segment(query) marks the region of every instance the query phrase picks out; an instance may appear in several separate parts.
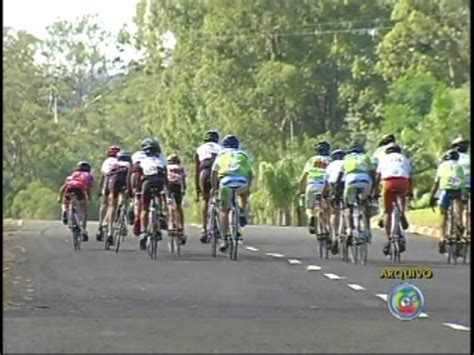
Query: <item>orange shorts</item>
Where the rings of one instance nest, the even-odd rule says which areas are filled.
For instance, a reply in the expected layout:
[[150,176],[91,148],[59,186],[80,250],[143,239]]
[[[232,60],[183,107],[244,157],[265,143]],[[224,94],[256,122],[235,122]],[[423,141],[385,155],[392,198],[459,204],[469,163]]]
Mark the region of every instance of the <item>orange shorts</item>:
[[392,210],[393,203],[395,200],[396,195],[401,195],[399,196],[405,197],[409,194],[410,188],[410,179],[397,177],[398,178],[389,178],[383,181],[383,190],[382,195],[384,203],[384,208],[386,213],[391,214]]

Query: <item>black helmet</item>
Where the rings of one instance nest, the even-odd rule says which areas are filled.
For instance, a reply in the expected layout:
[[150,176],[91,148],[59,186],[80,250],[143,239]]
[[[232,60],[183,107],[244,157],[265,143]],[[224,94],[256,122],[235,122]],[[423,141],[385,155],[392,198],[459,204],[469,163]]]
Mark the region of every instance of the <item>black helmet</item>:
[[401,153],[401,151],[402,151],[400,146],[394,143],[392,143],[386,148],[385,152],[386,154],[395,153]]
[[222,144],[224,148],[229,148],[238,149],[239,147],[239,141],[237,137],[233,135],[228,135],[223,139]]
[[448,151],[443,155],[442,159],[446,161],[452,160],[457,161],[459,158],[459,154],[456,149],[452,149]]
[[77,163],[77,170],[79,171],[90,172],[91,170],[91,165],[86,161],[81,161]]
[[209,131],[205,133],[204,138],[204,142],[213,142],[218,143],[219,139],[219,133],[215,130],[209,130]]
[[470,142],[469,140],[464,138],[461,136],[458,137],[452,141],[451,146],[451,148],[455,148],[458,152],[463,153],[467,153],[467,152],[469,148]]
[[141,147],[142,145],[142,150],[146,153],[161,153],[161,148],[159,143],[156,139],[148,138],[143,141]]
[[395,143],[396,141],[396,139],[394,135],[392,134],[388,134],[384,135],[379,143],[379,147],[382,146],[386,145],[390,143]]
[[363,144],[359,142],[355,142],[350,148],[348,152],[349,153],[357,153],[362,154],[360,153],[365,153],[365,149]]
[[117,155],[117,159],[118,161],[122,161],[131,163],[132,159],[131,158],[131,153],[122,151],[120,151]]
[[332,152],[330,157],[331,157],[332,160],[342,160],[346,154],[347,153],[343,150],[341,149],[337,149]]
[[316,153],[317,154],[325,156],[328,156],[330,153],[330,149],[331,147],[329,143],[325,141],[321,141],[316,144],[314,148]]

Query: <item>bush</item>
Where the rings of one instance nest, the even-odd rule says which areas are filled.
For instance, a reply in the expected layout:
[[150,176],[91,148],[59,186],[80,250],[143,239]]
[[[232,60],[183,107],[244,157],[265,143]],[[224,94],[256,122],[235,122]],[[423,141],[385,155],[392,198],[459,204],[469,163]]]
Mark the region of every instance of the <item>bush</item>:
[[15,197],[12,204],[11,211],[14,218],[31,219],[41,219],[52,220],[60,218],[60,205],[56,201],[58,193],[48,188],[42,183],[38,181],[34,181],[29,184],[26,189],[20,191]]

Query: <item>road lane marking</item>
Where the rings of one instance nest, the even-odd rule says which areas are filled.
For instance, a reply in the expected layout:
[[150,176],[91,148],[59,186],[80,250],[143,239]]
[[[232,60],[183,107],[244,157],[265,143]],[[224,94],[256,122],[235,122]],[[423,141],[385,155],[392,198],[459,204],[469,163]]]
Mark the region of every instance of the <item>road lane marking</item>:
[[259,249],[254,247],[248,246],[245,247],[245,248],[250,251],[259,251]]
[[422,312],[418,317],[419,318],[429,318],[429,315],[425,313]]
[[194,227],[201,227],[201,225],[194,223],[189,224]]
[[291,264],[301,264],[302,262],[296,259],[288,259],[288,262]]
[[471,328],[460,325],[452,323],[443,323],[444,326],[449,327],[455,330],[468,331],[470,331],[470,329]]
[[329,273],[323,275],[325,276],[331,280],[334,280],[345,279],[345,277],[341,277],[335,274]]
[[309,271],[320,271],[321,269],[321,267],[317,265],[311,265],[307,266],[306,270]]
[[283,254],[273,253],[266,253],[266,255],[271,256],[278,258],[283,258],[284,256]]
[[357,284],[348,284],[347,286],[355,291],[361,291],[366,290],[365,288]]
[[376,294],[375,296],[381,299],[385,302],[387,302],[388,296],[387,294]]

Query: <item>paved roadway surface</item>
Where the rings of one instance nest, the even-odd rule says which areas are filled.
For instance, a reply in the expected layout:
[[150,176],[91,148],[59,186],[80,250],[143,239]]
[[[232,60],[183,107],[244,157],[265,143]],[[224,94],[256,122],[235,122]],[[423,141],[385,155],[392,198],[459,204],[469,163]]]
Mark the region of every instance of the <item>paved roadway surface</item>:
[[[80,252],[74,252],[68,232],[59,222],[27,221],[18,235],[20,257],[18,282],[17,299],[4,312],[4,335],[3,344],[5,352],[96,352],[208,352],[302,352],[323,353],[327,352],[468,353],[470,346],[470,288],[469,265],[447,265],[445,259],[437,253],[437,241],[429,237],[410,236],[403,266],[433,267],[433,279],[415,281],[425,292],[427,317],[409,322],[397,320],[389,312],[386,304],[375,294],[386,294],[399,280],[380,280],[381,271],[391,263],[381,254],[382,236],[376,231],[369,253],[370,265],[356,266],[344,263],[337,257],[322,261],[316,254],[316,243],[307,233],[305,228],[284,228],[261,226],[247,227],[237,263],[220,254],[217,259],[210,259],[210,245],[202,245],[198,239],[199,228],[188,227],[190,238],[181,256],[170,256],[165,242],[160,245],[159,260],[153,261],[138,249],[136,240],[129,238],[120,254],[104,251],[102,244],[92,240],[85,244]],[[464,326],[465,330],[452,329],[442,323],[451,323]],[[319,265],[320,271],[306,271],[308,265]],[[354,291],[347,284],[359,284],[364,290]],[[330,280],[325,274],[337,274],[341,279]],[[91,236],[95,232],[96,222],[89,227]],[[295,259],[302,263],[291,264],[287,259]],[[270,256],[265,253],[278,253],[284,257]]]

